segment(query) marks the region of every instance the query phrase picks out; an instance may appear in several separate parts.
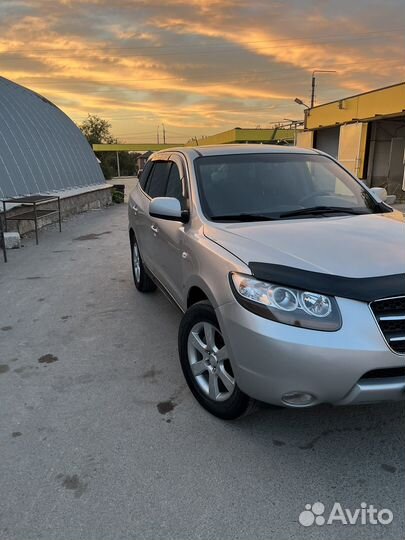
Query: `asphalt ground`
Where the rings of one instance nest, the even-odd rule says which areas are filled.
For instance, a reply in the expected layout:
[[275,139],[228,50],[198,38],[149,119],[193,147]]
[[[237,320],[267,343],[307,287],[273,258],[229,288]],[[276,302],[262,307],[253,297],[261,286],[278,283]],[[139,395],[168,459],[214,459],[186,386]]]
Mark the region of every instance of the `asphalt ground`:
[[[39,247],[27,238],[22,249],[10,251],[8,265],[0,261],[0,540],[23,540],[212,539],[281,540],[302,539],[360,540],[389,539],[402,540],[405,536],[405,403],[337,408],[327,406],[298,411],[263,407],[253,415],[234,422],[224,422],[209,415],[196,402],[184,383],[177,356],[177,330],[181,314],[159,291],[145,296],[135,291],[131,274],[127,229],[126,204],[77,216],[63,224],[62,234],[53,228],[41,231]],[[324,504],[326,517],[336,501],[353,511],[363,502],[392,511],[394,520],[388,525],[345,525],[340,522],[303,527],[298,519],[305,506],[316,502]]]

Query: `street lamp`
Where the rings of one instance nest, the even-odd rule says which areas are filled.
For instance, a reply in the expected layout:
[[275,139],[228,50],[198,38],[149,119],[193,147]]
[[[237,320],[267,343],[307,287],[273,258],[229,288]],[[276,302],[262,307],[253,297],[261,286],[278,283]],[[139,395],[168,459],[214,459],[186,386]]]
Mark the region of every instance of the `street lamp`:
[[311,108],[313,108],[315,103],[315,87],[316,81],[315,74],[318,73],[336,73],[336,71],[334,70],[327,70],[317,69],[312,71],[312,75],[311,94]]
[[303,106],[308,109],[309,109],[309,106],[304,103],[301,99],[297,98],[295,98],[294,101],[296,103]]

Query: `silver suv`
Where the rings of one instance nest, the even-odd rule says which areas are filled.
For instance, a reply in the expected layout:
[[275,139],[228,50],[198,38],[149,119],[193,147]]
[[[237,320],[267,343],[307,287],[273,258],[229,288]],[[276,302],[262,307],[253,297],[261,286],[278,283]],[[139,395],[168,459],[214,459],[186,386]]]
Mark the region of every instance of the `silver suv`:
[[384,202],[386,192],[382,188],[368,189],[331,157],[315,150],[259,145],[220,146],[172,149],[152,154],[129,200],[129,229],[134,280],[138,291],[151,292],[158,284],[183,312],[178,338],[181,367],[190,389],[201,405],[218,417],[232,419],[244,414],[254,400],[290,407],[309,407],[323,402],[338,405],[405,399],[405,225],[403,216]]

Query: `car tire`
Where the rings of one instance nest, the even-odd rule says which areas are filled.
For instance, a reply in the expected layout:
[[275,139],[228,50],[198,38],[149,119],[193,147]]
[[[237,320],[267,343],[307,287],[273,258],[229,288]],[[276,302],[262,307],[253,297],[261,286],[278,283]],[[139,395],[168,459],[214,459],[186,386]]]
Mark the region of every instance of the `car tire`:
[[131,260],[132,270],[135,287],[141,292],[151,292],[155,290],[156,286],[152,280],[147,273],[142,259],[140,253],[138,245],[134,234],[132,232],[130,236],[131,256]]
[[253,408],[254,401],[241,391],[236,382],[226,348],[214,309],[208,302],[198,302],[190,307],[184,315],[180,323],[178,341],[180,361],[184,376],[191,391],[199,403],[208,411],[219,418],[228,420],[235,419],[244,415]]

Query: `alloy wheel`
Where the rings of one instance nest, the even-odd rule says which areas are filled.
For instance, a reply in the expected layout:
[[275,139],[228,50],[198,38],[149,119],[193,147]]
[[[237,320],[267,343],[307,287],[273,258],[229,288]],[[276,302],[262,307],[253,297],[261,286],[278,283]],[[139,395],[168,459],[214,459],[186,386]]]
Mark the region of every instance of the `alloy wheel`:
[[136,241],[134,241],[132,252],[133,264],[135,279],[139,284],[141,272],[140,256],[138,247]]
[[188,356],[192,374],[196,382],[203,393],[214,401],[224,401],[231,397],[235,389],[235,380],[228,354],[221,332],[212,324],[208,322],[199,322],[193,326],[189,334],[187,346]]

